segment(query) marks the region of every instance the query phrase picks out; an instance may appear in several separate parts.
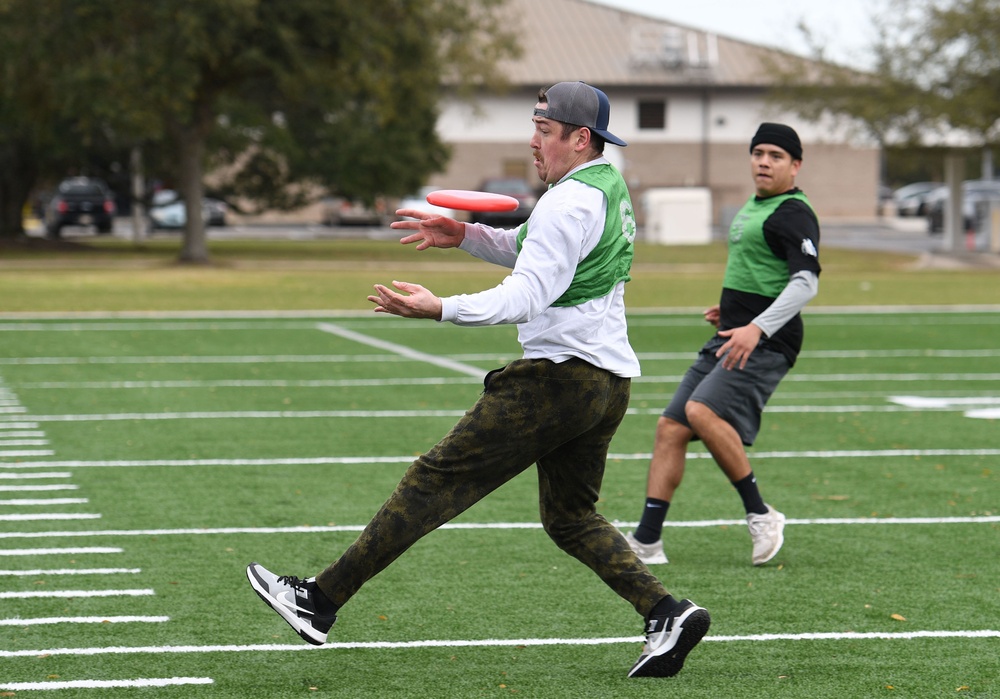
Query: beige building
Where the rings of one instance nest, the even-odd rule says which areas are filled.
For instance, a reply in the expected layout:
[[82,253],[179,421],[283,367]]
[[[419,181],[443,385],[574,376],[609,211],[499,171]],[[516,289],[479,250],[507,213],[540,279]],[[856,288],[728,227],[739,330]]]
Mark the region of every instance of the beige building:
[[791,58],[773,49],[612,8],[586,0],[507,0],[511,19],[517,27],[524,56],[502,67],[511,87],[505,94],[483,95],[476,106],[457,100],[445,100],[438,131],[454,152],[447,171],[433,178],[432,184],[452,188],[475,188],[483,178],[503,175],[520,176],[537,183],[528,142],[531,135],[531,111],[538,89],[562,80],[583,80],[605,90],[612,104],[610,130],[630,143],[626,149],[608,145],[607,156],[620,168],[630,187],[641,225],[643,193],[651,189],[669,187],[701,187],[710,190],[713,222],[722,223],[751,195],[748,153],[750,139],[760,121],[780,121],[796,127],[804,145],[804,164],[797,182],[810,198],[821,217],[870,217],[875,216],[880,157],[878,146],[843,124],[812,124],[771,104],[767,95],[774,82],[768,63]]

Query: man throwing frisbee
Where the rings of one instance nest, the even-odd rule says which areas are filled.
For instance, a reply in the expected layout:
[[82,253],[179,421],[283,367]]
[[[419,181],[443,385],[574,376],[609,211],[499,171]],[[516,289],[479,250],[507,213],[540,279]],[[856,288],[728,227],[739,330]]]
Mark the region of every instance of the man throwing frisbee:
[[[534,131],[529,143],[539,178],[549,186],[525,224],[516,229],[498,229],[408,209],[397,213],[417,220],[393,222],[392,227],[412,231],[400,241],[423,249],[458,247],[477,257],[511,269],[510,275],[497,287],[479,292],[441,298],[416,283],[394,281],[393,288],[378,284],[369,299],[377,312],[471,326],[517,324],[523,357],[487,374],[480,399],[438,444],[413,462],[392,494],[352,545],[316,577],[277,576],[255,562],[246,571],[253,590],[309,643],[323,644],[341,608],[372,578],[422,537],[449,521],[511,479],[535,465],[539,484],[540,516],[544,529],[557,546],[592,570],[645,619],[646,644],[629,676],[672,676],[681,669],[687,655],[709,630],[709,612],[686,599],[675,599],[632,550],[623,535],[596,510],[610,442],[627,410],[631,378],[639,375],[639,364],[627,336],[624,293],[632,259],[635,224],[631,201],[622,176],[603,155],[605,144],[627,145],[609,131],[610,104],[604,92],[582,82],[561,82],[539,92],[532,119]],[[567,606],[578,607],[582,601],[567,599]]]

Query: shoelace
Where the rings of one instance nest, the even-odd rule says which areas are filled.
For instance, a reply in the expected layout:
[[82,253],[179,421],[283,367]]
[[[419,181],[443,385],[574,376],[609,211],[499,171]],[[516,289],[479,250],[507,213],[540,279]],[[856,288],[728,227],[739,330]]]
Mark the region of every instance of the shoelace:
[[276,582],[286,584],[297,589],[306,589],[307,582],[304,580],[296,576],[279,576]]
[[753,536],[765,532],[772,525],[772,521],[764,515],[748,519],[748,528]]

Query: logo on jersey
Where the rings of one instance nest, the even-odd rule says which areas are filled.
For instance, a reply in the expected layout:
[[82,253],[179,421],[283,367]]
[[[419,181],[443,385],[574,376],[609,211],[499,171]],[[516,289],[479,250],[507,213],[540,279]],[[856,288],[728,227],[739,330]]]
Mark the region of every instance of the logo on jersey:
[[740,214],[736,216],[732,222],[729,233],[729,241],[732,243],[738,243],[741,241],[745,226],[750,217],[748,214]]
[[620,214],[622,222],[622,234],[629,243],[633,243],[636,236],[637,229],[632,208],[630,204],[627,200],[622,200],[620,204]]
[[803,254],[814,258],[818,257],[818,252],[812,240],[807,238],[802,240],[801,250]]

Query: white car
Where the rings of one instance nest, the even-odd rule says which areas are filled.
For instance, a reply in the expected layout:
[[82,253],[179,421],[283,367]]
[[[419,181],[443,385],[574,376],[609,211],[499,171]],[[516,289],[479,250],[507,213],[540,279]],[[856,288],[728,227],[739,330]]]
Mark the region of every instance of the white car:
[[321,221],[322,225],[333,227],[338,226],[374,226],[381,227],[387,225],[392,219],[387,201],[381,197],[376,198],[373,205],[368,205],[361,201],[338,196],[332,196],[321,199]]
[[[404,197],[399,201],[398,209],[416,209],[421,211],[451,218],[458,219],[459,213],[455,210],[430,204],[426,198],[428,194],[442,188],[430,186],[425,186],[416,193]],[[406,217],[396,217],[400,220],[406,219]]]
[[915,182],[901,187],[893,192],[892,197],[898,216],[907,217],[917,217],[926,215],[928,198],[934,191],[943,185],[938,182]]
[[[175,190],[164,189],[154,193],[148,215],[153,229],[178,229],[183,228],[186,222],[186,207],[179,194]],[[227,205],[219,200],[206,197],[202,201],[202,219],[206,226],[226,226]]]

